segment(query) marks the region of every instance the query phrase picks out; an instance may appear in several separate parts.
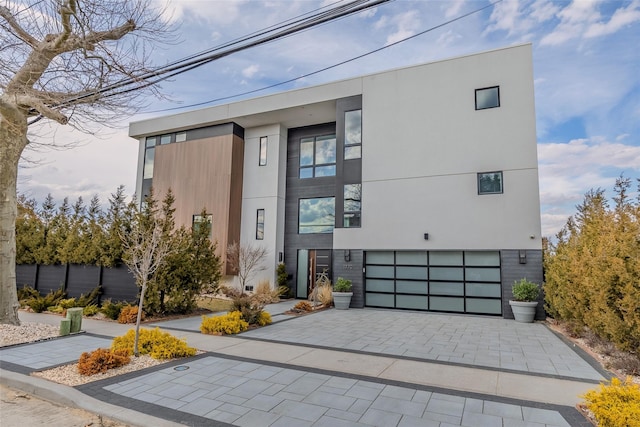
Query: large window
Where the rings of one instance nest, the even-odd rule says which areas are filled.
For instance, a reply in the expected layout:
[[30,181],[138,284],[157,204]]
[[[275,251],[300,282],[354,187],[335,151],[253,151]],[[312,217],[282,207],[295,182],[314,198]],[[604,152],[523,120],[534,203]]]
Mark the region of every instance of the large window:
[[491,87],[475,90],[475,106],[476,110],[486,109],[499,107],[500,105],[499,86]]
[[362,130],[362,110],[345,111],[345,130],[344,153],[344,158],[345,160],[361,158]]
[[256,226],[256,240],[264,240],[264,232],[265,214],[265,210],[263,209],[258,209],[257,211]]
[[499,194],[503,193],[503,176],[502,171],[496,171],[490,172],[478,173],[477,177],[478,183],[478,194],[482,195],[485,194]]
[[260,137],[259,142],[259,166],[266,166],[267,164],[267,142],[268,138],[266,137]]
[[335,135],[325,135],[316,137],[304,138],[300,139],[300,163],[299,178],[311,178],[318,177],[335,176],[336,172],[336,139]]
[[344,186],[344,204],[343,227],[348,228],[355,228],[361,226],[361,188],[362,184],[348,184]]
[[322,198],[299,199],[299,234],[324,233],[332,233],[334,228],[335,220],[335,197],[326,197]]

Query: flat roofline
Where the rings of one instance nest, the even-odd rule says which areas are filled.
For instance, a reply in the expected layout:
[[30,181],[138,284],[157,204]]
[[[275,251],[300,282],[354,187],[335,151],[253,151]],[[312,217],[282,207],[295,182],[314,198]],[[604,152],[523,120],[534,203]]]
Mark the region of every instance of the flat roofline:
[[129,127],[129,137],[138,138],[155,134],[173,132],[184,130],[197,126],[201,127],[233,121],[238,122],[241,117],[253,116],[313,104],[317,104],[350,96],[362,94],[362,80],[366,78],[429,65],[457,60],[507,50],[531,46],[532,42],[527,42],[504,47],[473,53],[402,67],[395,68],[306,87],[298,88],[228,103],[153,118],[130,122]]

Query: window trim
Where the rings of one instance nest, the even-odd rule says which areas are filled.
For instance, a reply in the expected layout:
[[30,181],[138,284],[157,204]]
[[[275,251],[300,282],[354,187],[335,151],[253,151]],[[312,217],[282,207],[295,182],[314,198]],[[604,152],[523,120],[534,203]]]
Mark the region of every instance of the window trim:
[[266,166],[267,164],[268,136],[264,136],[259,138],[259,150],[258,155],[259,159],[258,166]]
[[[477,189],[478,195],[504,194],[504,176],[503,171],[490,171],[488,172],[481,172],[477,173]],[[500,191],[481,191],[481,179],[483,175],[487,175],[489,174],[499,174],[500,178]]]
[[[496,86],[492,86],[480,88],[475,89],[475,110],[477,111],[495,108],[499,108],[501,106],[500,99],[500,87],[501,86],[497,85]],[[484,91],[490,89],[496,89],[497,91],[497,105],[479,108],[478,105],[478,92]]]
[[264,231],[265,219],[265,209],[257,209],[256,214],[256,240],[264,240],[264,235],[265,229]]

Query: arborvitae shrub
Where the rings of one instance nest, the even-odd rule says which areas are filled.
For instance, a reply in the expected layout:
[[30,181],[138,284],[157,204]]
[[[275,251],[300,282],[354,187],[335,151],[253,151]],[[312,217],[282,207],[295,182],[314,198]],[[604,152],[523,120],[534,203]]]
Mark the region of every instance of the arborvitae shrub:
[[208,317],[204,316],[200,327],[201,333],[218,335],[223,334],[236,334],[247,330],[249,325],[242,317],[242,313],[238,311],[232,311],[225,315],[212,317]]
[[609,384],[601,384],[598,390],[592,390],[588,392],[583,396],[587,402],[586,405],[588,409],[592,411],[600,427],[640,427],[640,385],[634,383],[629,376],[624,383],[617,378],[613,378]]
[[109,369],[116,368],[130,363],[130,358],[125,351],[105,349],[100,348],[90,353],[86,352],[82,353],[78,362],[78,370],[81,375],[92,375],[105,372]]
[[[138,345],[139,349],[139,353],[143,355],[147,354],[156,359],[167,359],[192,356],[196,354],[196,349],[188,346],[185,340],[175,337],[168,333],[162,331],[158,328],[152,329],[143,329],[139,330],[139,340]],[[113,339],[112,350],[126,351],[126,354],[133,355],[134,351],[135,330],[131,329],[124,335]]]
[[[120,311],[118,318],[118,322],[122,324],[127,324],[136,323],[137,319],[138,310],[138,306],[130,305],[125,305]],[[144,312],[142,312],[141,320],[144,320]]]

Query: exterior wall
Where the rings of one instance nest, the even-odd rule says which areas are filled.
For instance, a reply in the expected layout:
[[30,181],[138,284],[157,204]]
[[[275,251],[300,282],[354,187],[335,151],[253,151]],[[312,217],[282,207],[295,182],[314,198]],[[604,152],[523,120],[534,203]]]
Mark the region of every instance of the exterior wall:
[[[391,249],[541,249],[541,238],[531,46],[521,46],[431,64],[363,77],[363,100],[362,229],[336,229],[334,240],[335,248]],[[477,172],[504,171],[504,194],[478,196],[477,191]],[[500,87],[500,108],[475,111],[474,90],[496,85]],[[424,240],[423,233],[429,233],[429,240]]]
[[212,234],[218,245],[217,252],[224,262],[226,258],[226,246],[240,239],[240,221],[242,197],[243,143],[242,139],[235,135],[225,135],[178,143],[156,146],[153,183],[154,193],[158,200],[162,200],[170,188],[176,197],[175,209],[176,226],[192,227],[193,215],[199,214],[204,207],[213,217]]
[[[258,283],[263,280],[269,281],[273,285],[276,279],[276,268],[279,261],[279,254],[284,252],[284,231],[283,227],[285,187],[282,181],[282,176],[286,168],[286,158],[282,154],[286,149],[286,130],[278,124],[245,129],[245,145],[243,190],[241,232],[240,241],[244,244],[248,244],[265,247],[269,252],[264,264],[266,269],[257,273],[254,282]],[[257,209],[265,209],[264,240],[256,240]],[[259,167],[259,146],[261,137],[267,137],[267,164]]]
[[[542,255],[542,250],[529,250],[523,251],[526,255],[526,263],[520,263],[520,251],[516,250],[506,250],[501,252],[501,258],[502,270],[501,274],[502,284],[502,301],[503,317],[510,319],[514,318],[509,302],[513,298],[512,289],[514,282],[525,278],[535,283],[543,284]],[[541,292],[538,305],[536,311],[536,320],[544,320],[546,315],[544,309],[544,294]]]
[[352,281],[352,289],[353,295],[351,301],[350,307],[357,308],[363,308],[365,304],[363,279],[364,253],[362,250],[357,250],[351,249],[349,252],[349,260],[345,260],[344,250],[333,250],[333,272],[334,280],[341,277]]

